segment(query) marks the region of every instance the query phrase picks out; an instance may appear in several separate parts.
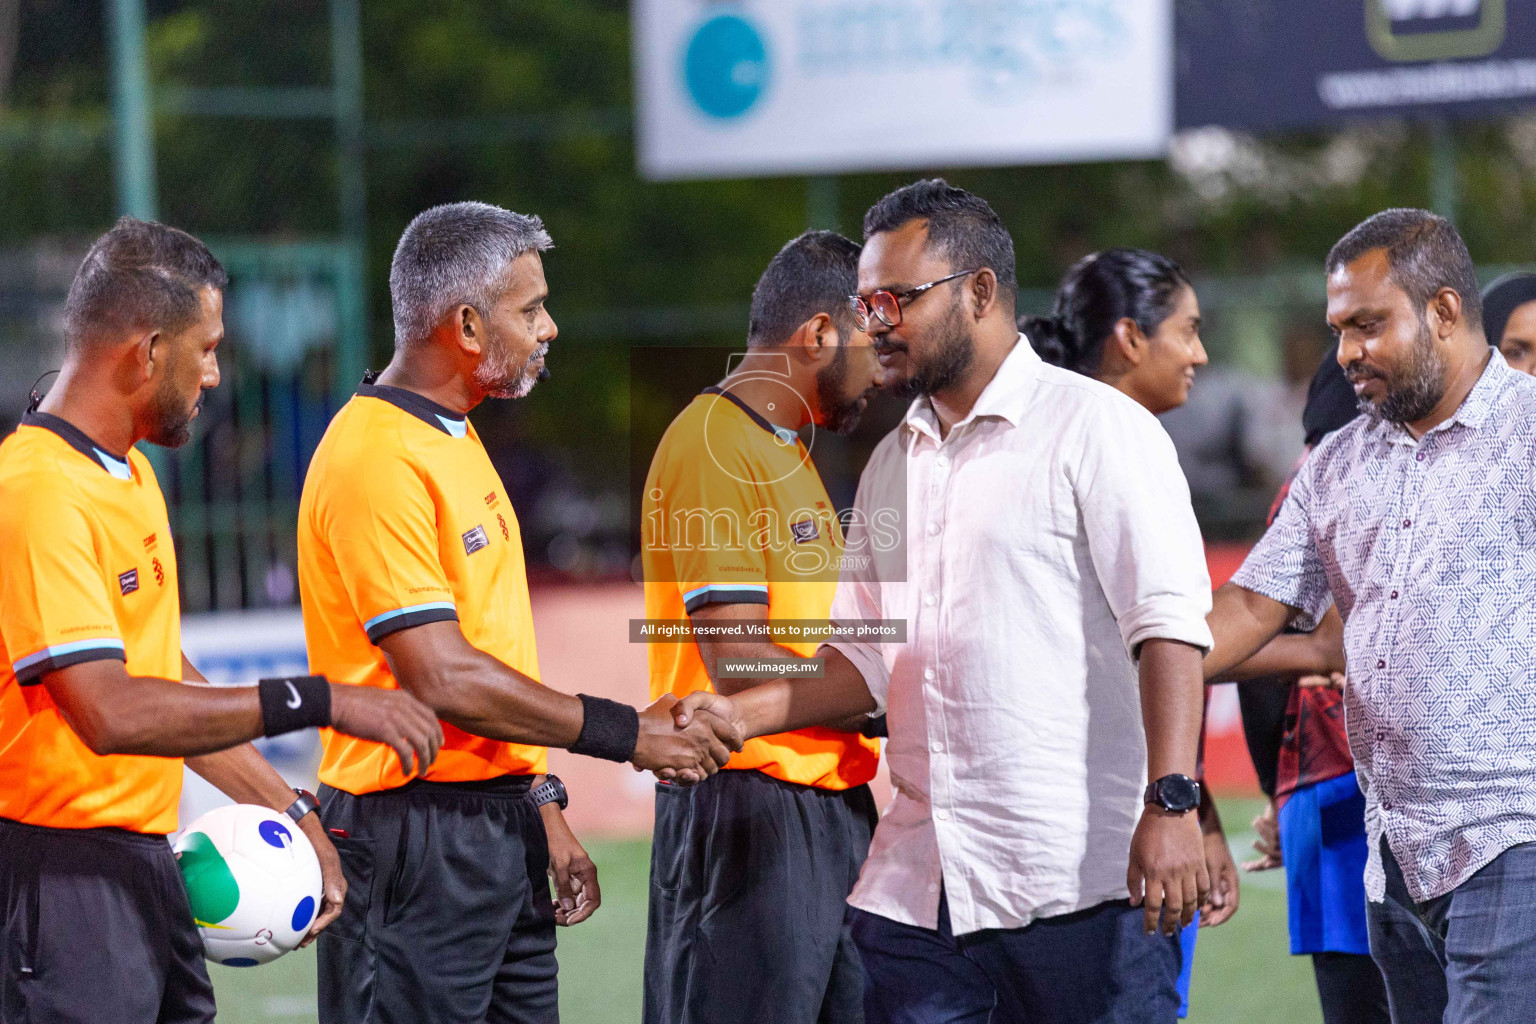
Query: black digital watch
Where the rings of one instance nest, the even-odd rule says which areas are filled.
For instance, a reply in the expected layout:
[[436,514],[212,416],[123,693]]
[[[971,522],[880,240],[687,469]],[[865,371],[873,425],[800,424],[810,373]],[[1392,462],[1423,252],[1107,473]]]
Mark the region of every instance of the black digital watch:
[[293,792],[299,797],[284,812],[297,824],[300,820],[310,812],[319,810],[319,803],[317,797],[309,791],[299,788],[294,788]]
[[547,773],[545,782],[529,791],[528,797],[536,807],[553,802],[557,803],[559,808],[563,811],[568,805],[568,793],[562,781],[557,776]]

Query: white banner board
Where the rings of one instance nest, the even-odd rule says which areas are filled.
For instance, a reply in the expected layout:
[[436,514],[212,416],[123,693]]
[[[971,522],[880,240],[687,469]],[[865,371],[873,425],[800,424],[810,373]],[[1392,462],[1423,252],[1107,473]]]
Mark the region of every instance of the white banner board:
[[720,177],[1062,162],[1162,156],[1172,125],[1172,0],[632,0],[639,165],[644,176],[657,179]]

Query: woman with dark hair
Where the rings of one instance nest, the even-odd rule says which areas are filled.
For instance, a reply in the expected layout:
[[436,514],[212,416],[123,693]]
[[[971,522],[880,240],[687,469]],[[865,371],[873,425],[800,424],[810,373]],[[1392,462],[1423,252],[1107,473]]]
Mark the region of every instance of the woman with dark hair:
[[1499,350],[1511,367],[1529,374],[1536,374],[1536,273],[1511,273],[1497,279],[1484,290],[1482,297],[1484,329],[1488,343]]
[[[1075,263],[1062,280],[1050,317],[1021,316],[1019,329],[1044,361],[1094,378],[1120,391],[1156,415],[1185,404],[1197,368],[1209,361],[1199,337],[1200,307],[1189,277],[1174,260],[1146,250],[1118,248],[1089,255]],[[1208,903],[1200,909],[1200,927],[1221,925],[1236,912],[1239,899],[1238,873],[1214,804],[1203,784],[1199,814],[1211,887]],[[1196,925],[1190,925],[1182,936],[1184,963],[1179,980],[1180,1016],[1187,1014]]]
[[1051,316],[1021,318],[1020,329],[1044,361],[1091,376],[1118,389],[1157,415],[1185,403],[1197,369],[1208,361],[1199,336],[1200,307],[1188,275],[1171,259],[1145,250],[1121,248],[1091,254],[1074,265],[1062,280]]

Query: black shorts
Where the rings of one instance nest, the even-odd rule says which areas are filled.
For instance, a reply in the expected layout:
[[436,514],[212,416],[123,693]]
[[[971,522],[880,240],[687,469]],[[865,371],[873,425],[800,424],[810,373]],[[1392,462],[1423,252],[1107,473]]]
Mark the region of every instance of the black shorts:
[[360,796],[321,786],[321,819],[327,830],[345,830],[346,839],[331,832],[349,886],[344,911],[318,939],[318,1005],[321,1024],[425,1024],[484,1021],[490,1024],[555,1024],[558,1020],[555,920],[547,875],[548,849],[542,818],[527,796],[531,776],[509,776],[481,783],[435,783],[414,781],[398,789]]
[[652,857],[643,1021],[647,1024],[855,1024],[863,1022],[861,965],[848,929],[846,900],[865,861],[877,814],[868,786],[833,791],[783,782],[755,770],[723,770],[694,788],[658,784]]
[[111,1024],[188,1024],[214,1021],[214,997],[188,898],[172,850],[164,836],[111,828],[63,829],[34,826],[0,818],[0,1020],[7,1024],[40,1024],[59,1021]]

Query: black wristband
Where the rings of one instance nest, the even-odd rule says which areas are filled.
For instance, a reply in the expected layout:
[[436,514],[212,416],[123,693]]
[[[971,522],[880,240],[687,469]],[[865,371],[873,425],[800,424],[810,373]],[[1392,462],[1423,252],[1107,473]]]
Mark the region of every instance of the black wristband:
[[584,708],[584,717],[579,737],[568,749],[573,753],[619,762],[628,762],[633,756],[638,742],[639,730],[638,712],[627,704],[583,694],[577,694]]
[[331,699],[330,684],[324,676],[311,676],[262,679],[257,683],[263,718],[263,736],[273,736],[310,727],[323,727],[331,725]]

